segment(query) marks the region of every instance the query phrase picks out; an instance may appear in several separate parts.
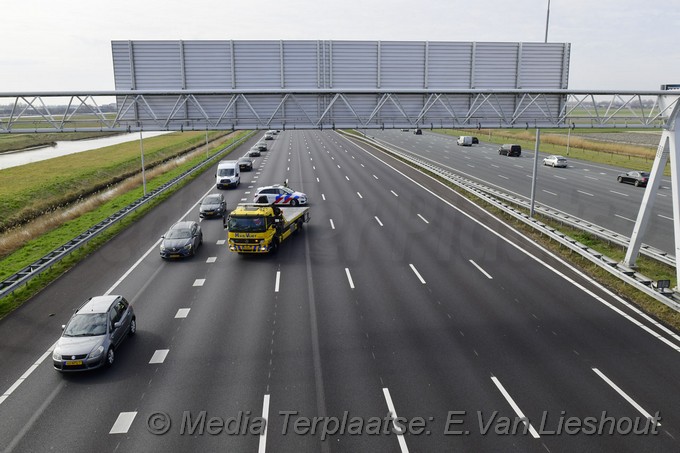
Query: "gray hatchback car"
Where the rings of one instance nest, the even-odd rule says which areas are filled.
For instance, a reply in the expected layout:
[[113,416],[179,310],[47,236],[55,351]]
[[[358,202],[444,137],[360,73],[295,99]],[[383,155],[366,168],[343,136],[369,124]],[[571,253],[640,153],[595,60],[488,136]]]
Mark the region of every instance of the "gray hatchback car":
[[136,333],[136,318],[132,307],[124,297],[113,295],[92,297],[76,311],[69,321],[63,328],[63,332],[55,347],[52,355],[54,368],[60,372],[89,370],[105,366],[110,367],[115,361],[115,350],[125,338]]

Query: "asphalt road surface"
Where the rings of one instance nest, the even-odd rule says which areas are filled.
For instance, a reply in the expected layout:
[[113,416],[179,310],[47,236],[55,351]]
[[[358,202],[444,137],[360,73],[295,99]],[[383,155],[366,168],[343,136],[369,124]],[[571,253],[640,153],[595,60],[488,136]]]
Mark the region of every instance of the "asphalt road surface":
[[[649,318],[500,221],[434,180],[381,153],[353,143],[332,131],[288,131],[280,133],[237,189],[225,190],[229,210],[240,201],[250,201],[257,186],[285,181],[310,198],[311,221],[272,256],[242,256],[228,252],[221,220],[202,220],[204,244],[194,258],[173,262],[160,260],[157,241],[170,225],[181,218],[198,219],[198,202],[214,189],[213,171],[206,172],[0,322],[3,366],[0,370],[0,449],[7,452],[48,451],[209,451],[260,452],[551,451],[679,451],[680,432],[679,338],[677,333]],[[121,345],[111,369],[63,375],[52,369],[50,349],[71,314],[89,295],[122,294],[135,306],[138,334]]]

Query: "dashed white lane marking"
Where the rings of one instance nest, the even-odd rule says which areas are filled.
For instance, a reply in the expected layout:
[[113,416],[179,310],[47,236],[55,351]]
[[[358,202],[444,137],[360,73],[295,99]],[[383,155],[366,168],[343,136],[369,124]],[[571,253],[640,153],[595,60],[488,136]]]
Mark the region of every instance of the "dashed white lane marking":
[[320,181],[318,177],[316,178],[317,182],[321,182]]
[[627,197],[630,195],[623,193],[611,190],[609,192],[619,195]]
[[556,193],[545,190],[542,190],[543,192],[556,196],[558,195]]
[[[630,404],[636,409],[645,417],[649,420],[653,418],[649,413],[636,402],[619,387],[598,369],[596,368],[592,368],[593,371],[609,385],[621,396]],[[656,426],[662,426],[658,421]]]
[[622,216],[621,216],[617,214],[615,214],[615,216],[628,221],[634,223],[635,223],[635,220]]
[[493,279],[493,277],[488,273],[474,261],[470,259],[469,262],[472,264],[482,273],[489,279]]
[[413,264],[409,264],[410,267],[422,284],[426,284],[426,282],[418,271]]
[[674,218],[666,216],[659,214],[658,215],[659,217],[670,220],[674,220],[672,219]]
[[500,166],[493,164],[489,164],[493,167],[496,168],[500,168]]
[[[394,421],[398,417],[390,394],[388,388],[382,388],[383,392],[388,408],[389,413]],[[397,436],[398,442],[402,453],[408,453],[408,448],[401,428],[393,424],[393,429]]]
[[328,219],[330,220],[330,224],[332,229],[335,229],[334,223],[332,219]]
[[566,180],[567,178],[561,176],[555,175],[553,175],[553,177],[559,179]]
[[358,197],[361,199],[363,199],[363,197],[360,192],[357,192]]
[[346,174],[345,178],[349,181],[350,179]]
[[429,221],[424,218],[421,214],[417,214],[417,216],[427,224],[429,224]]
[[247,200],[247,198],[241,198],[240,201],[242,202],[246,202]]
[[355,288],[352,277],[348,268],[345,268],[346,275],[351,289],[353,289]]
[[188,315],[190,311],[190,308],[179,308],[175,316],[175,318],[187,318]]
[[163,363],[166,358],[168,353],[169,353],[169,349],[159,349],[161,350],[156,350],[153,355],[149,362],[149,364],[156,364]]
[[206,263],[215,263],[217,259],[217,257],[208,257],[206,261]]
[[324,200],[325,202],[326,198],[325,200],[325,195],[324,194],[320,194],[322,195],[322,200]]
[[377,216],[375,216],[375,218],[378,224],[382,227],[383,227],[383,224]]
[[252,192],[248,191],[245,191],[244,194],[249,194]]
[[373,175],[374,179],[378,180],[379,178],[375,175],[373,173],[372,177]]
[[196,279],[193,284],[192,286],[197,287],[203,286],[206,280],[207,279]]
[[577,192],[588,196],[594,197],[594,194],[593,194],[579,190],[577,188]]
[[599,178],[593,177],[591,176],[587,176],[587,175],[583,177],[593,180],[599,181]]
[[507,180],[509,180],[509,177],[504,176],[502,175],[498,175],[498,176]]
[[338,164],[336,164],[339,169],[342,167]]
[[529,422],[519,407],[500,382],[495,376],[490,377],[494,383],[511,406],[521,421],[523,419],[524,425],[529,427],[529,430],[533,438],[540,438],[539,434]]
[[218,240],[217,242],[216,240],[216,245],[224,245],[226,241],[227,240]]
[[394,196],[398,197],[398,194],[392,190],[391,189],[391,192]]
[[137,414],[136,410],[135,412],[121,412],[116,420],[109,433],[110,434],[126,434],[128,431]]
[[281,275],[280,271],[277,271],[276,274],[274,291],[277,292],[279,292],[280,282],[280,277]]
[[266,449],[267,431],[267,426],[269,425],[268,420],[269,405],[270,399],[270,395],[265,393],[263,401],[262,418],[265,422],[264,430],[260,433],[258,453],[265,453]]

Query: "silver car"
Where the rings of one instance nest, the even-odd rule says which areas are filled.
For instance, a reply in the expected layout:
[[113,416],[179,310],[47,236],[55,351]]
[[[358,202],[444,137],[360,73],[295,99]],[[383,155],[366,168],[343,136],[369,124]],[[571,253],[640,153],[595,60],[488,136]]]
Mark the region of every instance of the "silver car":
[[567,159],[564,157],[560,155],[551,155],[545,158],[544,157],[543,163],[544,165],[548,165],[554,167],[562,167],[566,168],[567,166]]
[[54,368],[60,372],[89,370],[105,366],[110,367],[115,361],[115,350],[125,338],[136,333],[136,318],[132,307],[124,297],[113,295],[92,297],[76,311],[69,321],[63,328],[63,333],[57,343],[52,355]]

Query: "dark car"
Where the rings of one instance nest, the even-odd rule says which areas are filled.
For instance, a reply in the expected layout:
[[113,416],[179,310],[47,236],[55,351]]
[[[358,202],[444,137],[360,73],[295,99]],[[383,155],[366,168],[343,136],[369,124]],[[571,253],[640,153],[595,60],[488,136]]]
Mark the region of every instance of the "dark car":
[[160,254],[163,259],[172,258],[180,258],[195,255],[203,240],[201,228],[196,221],[184,221],[174,224],[161,239],[160,250]]
[[223,195],[219,193],[208,195],[203,199],[199,207],[199,215],[201,218],[216,217],[224,217],[226,214],[226,201]]
[[413,133],[415,135],[422,135],[422,131],[419,127],[418,129],[415,129]]
[[631,171],[623,174],[620,174],[617,178],[618,182],[622,183],[626,183],[633,184],[636,186],[646,186],[648,182],[650,176],[648,172],[636,171]]
[[473,136],[472,139],[472,144],[479,144],[479,140],[478,138]]
[[253,167],[253,161],[249,156],[246,156],[239,158],[237,162],[239,166],[242,171],[252,171]]
[[113,295],[92,297],[75,312],[67,324],[62,326],[63,332],[52,353],[53,363],[54,368],[59,371],[78,371],[94,369],[103,366],[111,366],[115,359],[115,350],[125,338],[136,333],[136,317],[132,307],[124,297]]
[[248,157],[259,157],[261,154],[260,150],[256,147],[254,147],[250,149],[248,153]]
[[264,142],[259,142],[252,148],[256,148],[255,147],[260,151],[268,151],[268,148],[266,143]]
[[503,144],[499,149],[498,151],[499,155],[515,156],[517,157],[521,156],[521,146],[516,144]]

